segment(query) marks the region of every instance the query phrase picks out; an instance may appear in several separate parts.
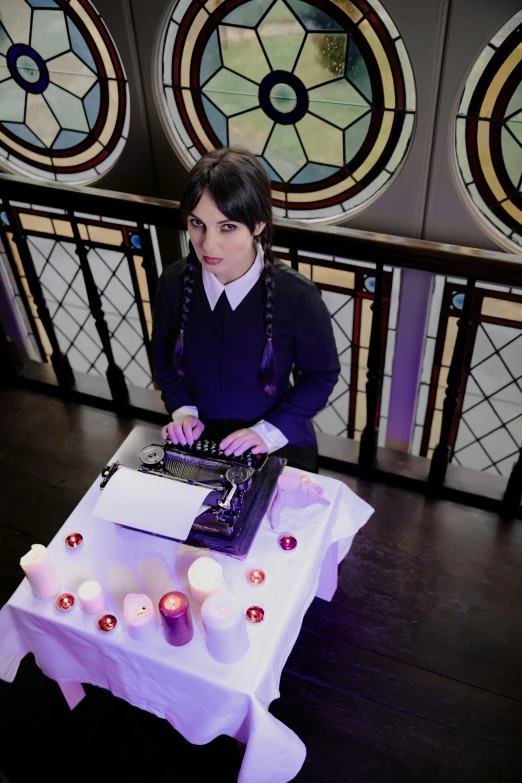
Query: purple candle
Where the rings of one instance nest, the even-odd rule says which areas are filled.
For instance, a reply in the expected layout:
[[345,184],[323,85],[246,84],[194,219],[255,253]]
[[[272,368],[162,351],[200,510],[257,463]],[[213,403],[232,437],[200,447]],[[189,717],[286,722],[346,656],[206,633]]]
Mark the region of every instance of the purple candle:
[[189,603],[187,597],[181,592],[174,591],[166,594],[159,600],[159,610],[162,617],[162,628],[166,639],[168,643],[174,646],[182,646],[190,642],[193,637],[193,626]]

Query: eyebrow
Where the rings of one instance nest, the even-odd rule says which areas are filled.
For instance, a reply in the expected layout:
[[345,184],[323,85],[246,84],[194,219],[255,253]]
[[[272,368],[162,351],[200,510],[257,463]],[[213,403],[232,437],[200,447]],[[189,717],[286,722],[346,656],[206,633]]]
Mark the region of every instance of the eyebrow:
[[[218,221],[218,225],[237,222],[229,219],[228,220]],[[189,216],[191,216],[195,218],[199,221],[203,223],[204,223],[198,216],[193,213],[189,213]]]

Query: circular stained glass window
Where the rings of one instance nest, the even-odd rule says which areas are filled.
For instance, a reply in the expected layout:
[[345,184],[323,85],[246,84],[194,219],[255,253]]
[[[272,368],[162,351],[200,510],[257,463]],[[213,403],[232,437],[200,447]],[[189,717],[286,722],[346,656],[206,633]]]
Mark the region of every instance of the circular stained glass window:
[[505,25],[482,51],[472,67],[459,101],[455,129],[455,152],[459,182],[467,203],[480,224],[499,244],[512,251],[520,252],[522,239],[522,11]]
[[128,132],[129,118],[129,97],[125,73],[116,48],[105,25],[89,0],[2,0],[0,18],[0,166],[8,171],[45,179],[84,183],[95,180],[113,166],[123,149]]
[[379,2],[370,4],[361,0],[248,0],[178,0],[168,14],[159,44],[156,96],[167,132],[188,169],[209,149],[237,144],[248,147],[259,159],[272,179],[274,214],[298,219],[339,221],[370,203],[385,188],[405,158],[413,133],[415,105],[415,86],[409,58],[397,28]]

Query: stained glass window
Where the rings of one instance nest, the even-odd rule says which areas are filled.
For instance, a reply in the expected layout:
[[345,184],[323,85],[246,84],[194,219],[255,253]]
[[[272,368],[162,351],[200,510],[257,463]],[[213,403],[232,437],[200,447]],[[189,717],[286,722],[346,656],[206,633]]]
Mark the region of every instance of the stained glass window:
[[370,4],[362,0],[247,0],[178,0],[169,14],[162,34],[157,67],[157,99],[164,125],[175,148],[188,169],[207,151],[222,146],[241,144],[256,154],[271,178],[274,212],[280,216],[312,220],[339,221],[371,202],[391,180],[405,158],[411,140],[416,105],[414,79],[404,42],[388,14],[377,0]]
[[[478,283],[475,297],[464,370],[465,377],[458,399],[456,418],[450,438],[453,463],[498,475],[508,476],[522,446],[522,290],[514,288]],[[435,281],[429,317],[412,452],[430,457],[439,440],[448,373],[457,333],[457,323],[463,304],[465,280],[438,276]]]
[[[375,287],[375,265],[321,254],[299,252],[299,272],[313,281],[322,292],[322,298],[329,310],[341,368],[339,379],[330,396],[327,406],[313,420],[317,432],[360,440],[362,431],[366,425],[366,394],[367,366],[372,317],[371,308]],[[378,445],[385,446],[391,386],[391,379],[395,347],[395,338],[400,287],[400,270],[385,267],[383,300],[384,306],[383,319],[385,332],[382,392],[379,407],[379,426]],[[274,248],[278,257],[290,266],[289,253],[283,248]]]
[[[144,388],[154,388],[148,352],[152,323],[149,291],[141,253],[141,239],[135,223],[75,212],[80,234],[87,253],[87,258],[100,298],[105,320],[109,329],[112,350],[117,365],[121,368],[128,383]],[[29,250],[53,324],[61,352],[66,355],[74,371],[104,377],[108,364],[92,313],[69,219],[64,210],[28,204],[17,204],[15,212],[26,238]],[[3,272],[10,277],[13,291],[22,316],[21,288],[28,307],[26,319],[28,338],[33,347],[33,358],[49,359],[52,349],[41,321],[27,282],[23,265],[5,214],[0,205],[0,237],[6,252],[0,255]]]
[[457,178],[466,202],[479,222],[494,239],[507,249],[520,252],[522,239],[522,11],[505,24],[480,54],[472,67],[459,102],[455,128],[455,157],[458,174]]
[[78,184],[94,181],[111,168],[121,154],[127,138],[130,117],[128,87],[123,66],[113,41],[99,14],[89,0],[2,0],[0,19],[0,167],[12,173],[20,173],[42,179],[65,181]]

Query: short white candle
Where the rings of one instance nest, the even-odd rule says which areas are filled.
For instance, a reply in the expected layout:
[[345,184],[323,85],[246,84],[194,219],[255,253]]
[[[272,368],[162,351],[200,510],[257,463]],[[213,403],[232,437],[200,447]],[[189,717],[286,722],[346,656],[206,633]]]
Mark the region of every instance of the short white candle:
[[33,544],[29,552],[21,558],[20,564],[29,582],[33,595],[37,598],[45,600],[53,598],[57,596],[60,590],[60,582],[57,576],[51,561],[46,547],[40,544]]
[[148,641],[154,636],[158,628],[158,625],[151,599],[144,594],[129,594],[124,597],[123,612],[124,618],[130,635],[137,641]]
[[238,597],[228,592],[221,592],[212,595],[205,600],[201,608],[201,616],[205,629],[208,649],[213,658],[223,663],[235,663],[245,656],[249,647],[249,641],[242,603]]
[[224,583],[223,570],[221,565],[210,557],[200,557],[192,563],[188,571],[188,578],[192,594],[196,601],[202,602],[208,597],[224,587]]
[[84,612],[88,614],[96,614],[102,612],[106,607],[105,599],[101,585],[97,581],[89,580],[80,585],[77,592],[78,598]]

